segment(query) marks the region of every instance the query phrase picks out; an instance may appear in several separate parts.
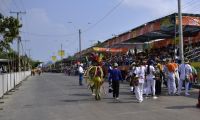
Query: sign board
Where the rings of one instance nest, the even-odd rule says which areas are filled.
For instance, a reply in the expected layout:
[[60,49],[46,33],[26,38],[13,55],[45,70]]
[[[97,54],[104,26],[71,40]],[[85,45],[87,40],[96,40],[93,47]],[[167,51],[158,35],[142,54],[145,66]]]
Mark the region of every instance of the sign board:
[[52,56],[52,61],[56,62],[54,61],[56,61],[56,56]]
[[59,56],[64,57],[65,53],[65,51],[63,50],[59,50],[58,53]]

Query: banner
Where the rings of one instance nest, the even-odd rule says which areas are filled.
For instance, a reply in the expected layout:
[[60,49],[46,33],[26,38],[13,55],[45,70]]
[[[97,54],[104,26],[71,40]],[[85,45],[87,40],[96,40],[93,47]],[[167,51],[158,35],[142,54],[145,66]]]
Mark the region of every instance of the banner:
[[97,47],[93,47],[93,50],[97,52],[127,52],[128,50],[128,48],[103,48]]
[[52,56],[52,61],[54,61],[55,62],[57,58],[55,57],[57,56]]
[[153,43],[153,48],[161,48],[170,44],[172,44],[173,40],[171,39],[163,39],[165,40],[155,41]]
[[[189,25],[196,26],[200,26],[200,17],[187,16],[183,16],[182,19],[182,25]],[[176,20],[176,24],[178,25],[179,24],[179,20],[177,15]]]
[[63,50],[59,50],[58,55],[62,57],[64,57],[65,53],[65,51]]

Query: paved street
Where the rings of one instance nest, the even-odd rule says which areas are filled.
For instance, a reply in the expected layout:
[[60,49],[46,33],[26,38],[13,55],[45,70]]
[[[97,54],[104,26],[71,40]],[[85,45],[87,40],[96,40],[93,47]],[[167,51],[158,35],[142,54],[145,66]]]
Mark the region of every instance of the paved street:
[[62,74],[52,73],[45,73],[40,76],[29,77],[26,81],[24,81],[21,85],[15,92],[11,92],[7,95],[3,96],[5,97],[1,101],[5,102],[0,104],[0,120],[146,120],[144,119],[153,120],[199,120],[200,109],[197,109],[195,106],[197,102],[197,90],[193,90],[190,97],[180,96],[165,96],[165,93],[156,100],[150,99],[145,99],[143,103],[137,103],[134,96],[130,94],[128,84],[121,84],[120,89],[120,100],[116,101],[112,99],[111,94],[104,95],[102,101],[95,101],[89,90],[84,86],[78,86],[78,77],[71,76],[73,77],[66,76]]

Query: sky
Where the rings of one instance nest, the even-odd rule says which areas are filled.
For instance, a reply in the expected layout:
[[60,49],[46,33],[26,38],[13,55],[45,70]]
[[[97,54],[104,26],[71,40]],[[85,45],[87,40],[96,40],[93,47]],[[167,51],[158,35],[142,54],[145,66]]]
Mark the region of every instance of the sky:
[[[79,28],[81,31],[82,49],[85,49],[100,41],[102,42],[114,36],[119,34],[130,30],[145,23],[170,14],[177,12],[177,0],[0,0],[0,12],[5,16],[12,16],[16,17],[16,14],[10,14],[10,11],[18,12],[19,11],[26,12],[26,14],[20,14],[19,18],[23,26],[20,30],[20,35],[22,39],[23,51],[21,54],[28,53],[28,49],[30,49],[31,58],[45,62],[50,61],[52,56],[57,56],[57,59],[61,59],[58,55],[58,50],[60,50],[62,45],[62,49],[65,50],[65,57],[73,54],[79,51],[79,36],[78,32]],[[198,0],[182,0],[182,12],[189,13],[200,14],[200,7],[199,9],[200,1]],[[13,48],[16,49],[16,42],[13,43]]]

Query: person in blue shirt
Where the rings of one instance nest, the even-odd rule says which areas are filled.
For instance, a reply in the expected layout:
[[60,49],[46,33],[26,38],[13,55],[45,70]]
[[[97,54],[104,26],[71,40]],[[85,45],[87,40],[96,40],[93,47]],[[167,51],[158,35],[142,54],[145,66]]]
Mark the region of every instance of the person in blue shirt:
[[119,86],[120,80],[122,80],[122,76],[121,72],[118,68],[118,64],[116,63],[114,63],[114,69],[111,70],[111,75],[110,73],[112,81],[113,94],[113,98],[118,99],[119,99],[119,88],[120,84]]

